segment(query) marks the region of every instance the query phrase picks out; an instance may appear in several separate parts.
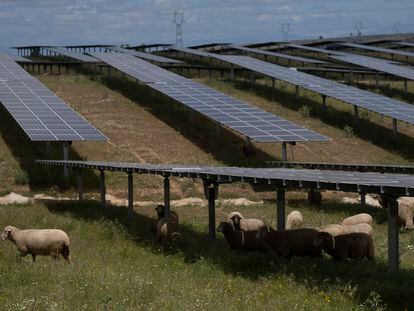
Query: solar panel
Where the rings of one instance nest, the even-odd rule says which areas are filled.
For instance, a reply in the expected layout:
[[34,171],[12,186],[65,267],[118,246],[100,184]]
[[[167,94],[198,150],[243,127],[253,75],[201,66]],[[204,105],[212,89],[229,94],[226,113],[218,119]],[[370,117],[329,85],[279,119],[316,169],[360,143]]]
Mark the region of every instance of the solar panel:
[[182,52],[189,54],[192,54],[197,55],[203,57],[210,57],[210,53],[199,50],[182,47],[174,46],[169,46],[168,49],[169,49]]
[[320,53],[324,54],[335,55],[342,55],[345,53],[336,51],[325,49],[307,46],[294,44],[284,44],[284,46],[298,49],[303,50]]
[[140,59],[127,54],[115,53],[89,53],[93,56],[121,71],[145,83],[150,87],[160,92],[215,121],[258,142],[290,142],[313,141],[325,141],[330,139],[315,132],[306,129],[300,126],[267,112],[196,82],[185,78]]
[[31,63],[32,61],[26,58],[19,56],[8,54],[9,55],[12,57],[15,62],[26,63]]
[[386,48],[371,46],[358,44],[350,43],[340,43],[341,46],[343,46],[361,49],[379,52],[409,57],[414,57],[414,53],[412,52],[405,51],[399,50],[395,50]]
[[332,58],[341,61],[361,66],[366,68],[375,69],[375,70],[387,73],[410,80],[414,80],[414,70],[410,68],[393,64],[392,63],[370,57],[364,57],[366,56],[348,54],[348,55],[329,56]]
[[66,161],[44,160],[36,160],[37,164],[87,168],[116,171],[156,174],[164,176],[170,175],[175,176],[193,178],[207,178],[221,182],[235,182],[242,181],[260,184],[274,184],[290,186],[311,187],[330,190],[335,189],[339,191],[378,193],[382,194],[387,193],[409,196],[414,196],[414,180],[411,175],[398,174],[376,173],[320,170],[277,168],[254,168],[232,167],[216,167],[170,164],[149,164],[114,162],[86,161]]
[[222,55],[216,55],[217,58],[222,60],[263,74],[291,84],[296,85],[317,93],[322,94],[365,109],[376,112],[389,117],[406,122],[410,124],[414,124],[414,106],[390,98],[349,86],[340,83],[315,76],[266,62],[261,61],[253,58],[244,56]]
[[62,55],[73,59],[81,61],[87,63],[95,63],[98,61],[97,60],[87,55],[70,51],[65,48],[59,47],[43,47],[43,49]]
[[404,46],[413,47],[414,47],[414,43],[412,42],[397,42],[396,44]]
[[140,58],[161,63],[184,63],[181,61],[177,60],[152,54],[148,53],[141,52],[129,49],[127,49],[119,47],[108,47],[107,49],[118,52],[122,53],[126,53]]
[[286,54],[274,52],[258,49],[232,44],[228,46],[230,47],[239,50],[253,53],[258,54],[276,57],[301,62],[317,64],[324,64],[327,63],[322,61],[296,56],[294,56]]
[[11,57],[4,53],[0,53],[0,102],[16,121],[32,141],[68,141],[91,140],[107,140],[107,138],[102,134],[40,82],[33,77],[20,67]]

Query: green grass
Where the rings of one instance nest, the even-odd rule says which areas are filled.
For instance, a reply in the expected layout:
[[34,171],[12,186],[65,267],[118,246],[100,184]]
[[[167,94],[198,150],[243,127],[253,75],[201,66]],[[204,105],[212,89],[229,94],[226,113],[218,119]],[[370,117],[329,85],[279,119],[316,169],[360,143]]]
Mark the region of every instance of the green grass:
[[[294,258],[290,261],[273,259],[264,253],[231,251],[221,236],[215,243],[207,240],[206,208],[184,207],[177,209],[183,222],[182,229],[183,236],[174,248],[164,251],[154,240],[154,223],[152,208],[142,208],[130,218],[125,208],[110,207],[104,210],[91,201],[81,204],[69,203],[64,205],[0,206],[0,225],[13,224],[22,228],[34,227],[39,228],[54,227],[64,229],[71,236],[73,265],[68,265],[62,258],[56,262],[47,257],[39,257],[34,265],[29,257],[20,258],[15,246],[9,241],[0,243],[0,305],[2,310],[128,310],[151,309],[182,310],[275,310],[327,310],[402,309],[406,303],[414,304],[413,274],[410,268],[414,262],[413,248],[406,248],[414,242],[411,234],[401,234],[401,248],[404,252],[401,275],[391,279],[386,273],[385,256],[386,252],[385,243],[386,229],[384,224],[375,225],[378,257],[375,265],[367,261],[339,263],[327,257],[317,259],[303,258]],[[300,208],[308,226],[337,221],[356,210],[357,206],[336,204],[330,201],[320,208],[308,208],[301,199],[291,196],[288,211],[294,208]],[[275,219],[273,203],[238,209],[247,216],[261,217],[268,220]],[[227,206],[219,206],[217,212],[218,221],[235,208]],[[379,211],[373,209],[367,210],[374,214]]]

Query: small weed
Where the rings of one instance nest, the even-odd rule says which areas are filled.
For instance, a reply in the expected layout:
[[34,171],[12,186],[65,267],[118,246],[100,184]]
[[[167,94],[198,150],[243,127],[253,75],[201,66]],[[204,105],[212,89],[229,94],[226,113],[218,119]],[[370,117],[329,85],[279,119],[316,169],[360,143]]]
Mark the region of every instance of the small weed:
[[29,177],[26,171],[25,171],[20,168],[18,168],[15,172],[14,179],[14,183],[18,185],[27,185],[29,182]]
[[354,135],[354,129],[351,127],[347,125],[346,124],[343,130],[345,138],[346,137],[353,137]]
[[371,310],[382,311],[382,310],[386,310],[387,308],[386,304],[383,301],[380,295],[374,291],[372,291],[367,299],[365,300],[364,305],[366,307]]
[[310,117],[311,113],[311,108],[309,106],[305,105],[303,106],[299,109],[299,111],[304,118],[306,118]]

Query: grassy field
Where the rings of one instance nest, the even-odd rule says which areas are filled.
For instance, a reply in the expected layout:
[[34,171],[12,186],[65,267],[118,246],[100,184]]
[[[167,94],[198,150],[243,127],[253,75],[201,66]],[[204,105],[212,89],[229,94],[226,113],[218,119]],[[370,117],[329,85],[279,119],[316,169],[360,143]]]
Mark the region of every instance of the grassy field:
[[[164,251],[154,241],[153,207],[135,207],[136,214],[131,218],[122,207],[99,208],[96,201],[99,184],[96,172],[85,171],[86,198],[92,200],[81,205],[73,203],[0,206],[0,228],[9,223],[19,227],[57,227],[66,230],[72,238],[74,263],[71,267],[62,261],[55,263],[49,258],[41,258],[33,265],[29,258],[19,259],[15,246],[8,241],[0,244],[0,310],[128,310],[165,308],[169,310],[254,309],[337,310],[391,309],[400,310],[407,306],[414,306],[413,290],[414,238],[411,232],[400,235],[402,274],[390,278],[386,272],[386,224],[375,224],[377,261],[374,265],[365,261],[354,263],[338,263],[327,257],[320,259],[293,258],[290,262],[271,258],[262,253],[241,253],[230,251],[222,238],[213,243],[207,240],[207,207],[187,206],[177,208],[183,223],[183,237],[173,250]],[[69,155],[73,159],[107,160],[152,163],[179,163],[221,165],[264,166],[266,160],[279,160],[281,146],[273,144],[255,144],[256,155],[248,159],[242,152],[243,138],[221,127],[218,136],[216,125],[195,114],[191,124],[189,111],[152,93],[148,89],[119,77],[102,80],[80,75],[55,76],[43,75],[38,78],[111,139],[108,143],[73,143]],[[289,160],[364,163],[407,164],[413,162],[414,132],[412,126],[399,124],[399,137],[393,138],[390,120],[368,112],[361,112],[360,129],[353,128],[352,106],[328,99],[328,111],[322,115],[320,97],[305,91],[295,98],[292,88],[282,85],[275,91],[269,87],[269,81],[259,79],[255,85],[241,81],[205,80],[201,82],[332,138],[332,142],[299,144],[288,150]],[[0,196],[12,191],[29,196],[40,193],[56,196],[76,196],[74,175],[69,185],[63,182],[61,169],[50,169],[32,165],[35,158],[61,158],[61,145],[29,144],[7,115],[0,112]],[[304,193],[288,193],[288,210],[300,209],[308,227],[338,222],[345,217],[361,211],[360,207],[340,202],[345,193],[325,192],[323,206],[317,208],[306,205]],[[217,206],[217,221],[225,219],[228,212],[237,209],[247,216],[262,218],[271,221],[275,219],[275,193],[256,191],[247,184],[221,185],[219,198],[244,198],[263,203],[246,207]],[[135,201],[162,201],[162,178],[142,175],[134,179]],[[184,179],[172,179],[172,199],[194,197],[203,198],[202,183]],[[126,199],[127,181],[126,174],[110,173],[106,175],[108,194]],[[384,218],[383,211],[373,208],[366,208],[380,223]],[[410,97],[398,93],[403,100],[411,101]],[[391,92],[384,86],[376,92]],[[372,85],[366,83],[360,86],[372,89]]]
[[[373,264],[367,261],[342,263],[334,261],[326,256],[320,259],[294,258],[290,261],[274,259],[263,253],[255,252],[246,253],[231,251],[221,236],[215,243],[207,240],[207,208],[185,207],[177,209],[183,223],[182,228],[183,236],[172,249],[163,250],[154,240],[155,221],[152,208],[141,208],[130,218],[125,208],[110,207],[104,210],[91,201],[80,205],[75,203],[0,207],[0,226],[11,223],[19,227],[57,227],[66,230],[71,237],[73,265],[69,265],[61,259],[56,262],[47,257],[39,257],[35,265],[30,257],[20,258],[14,245],[8,241],[0,243],[0,310],[157,310],[161,308],[169,310],[272,310],[380,310],[391,309],[400,310],[408,306],[414,306],[413,272],[411,268],[414,262],[413,237],[409,234],[401,235],[401,248],[403,252],[402,273],[397,277],[388,277],[386,270],[385,225],[375,225],[377,261]],[[298,198],[290,198],[288,210],[300,208],[308,226],[314,226],[327,222],[336,222],[351,211],[359,210],[357,206],[345,206],[332,202],[327,202],[331,209],[324,207],[320,209],[306,207],[304,201]],[[239,209],[243,214],[275,220],[274,209],[271,204]],[[219,206],[217,218],[222,219],[232,210],[232,206]]]

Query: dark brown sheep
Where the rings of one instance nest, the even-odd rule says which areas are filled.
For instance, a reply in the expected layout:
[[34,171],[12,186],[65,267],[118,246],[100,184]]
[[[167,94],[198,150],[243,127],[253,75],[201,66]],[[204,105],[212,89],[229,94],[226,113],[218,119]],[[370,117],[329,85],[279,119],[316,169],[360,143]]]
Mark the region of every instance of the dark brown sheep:
[[281,231],[277,231],[268,226],[262,226],[259,230],[256,237],[259,242],[263,243],[267,250],[269,250],[272,254],[286,258],[290,258],[292,256],[308,256],[310,257],[321,256],[321,246],[313,244],[315,239],[321,233],[314,229],[298,229]]
[[346,260],[347,258],[360,260],[366,257],[370,260],[374,260],[375,258],[374,243],[372,237],[364,233],[352,233],[340,235],[334,237],[330,234],[326,232],[321,232],[319,236],[318,235],[314,241],[314,245],[321,247],[327,253],[337,260]]
[[[165,209],[164,205],[160,204],[155,208],[155,209],[157,213],[158,220],[159,220],[165,217]],[[179,223],[179,218],[178,214],[174,211],[170,210],[170,216],[174,219],[177,224]]]
[[256,235],[258,231],[257,230],[253,231],[242,231],[236,230],[231,223],[225,222],[221,222],[217,228],[217,232],[221,232],[227,241],[231,249],[255,250],[264,250],[263,245],[256,240]]

